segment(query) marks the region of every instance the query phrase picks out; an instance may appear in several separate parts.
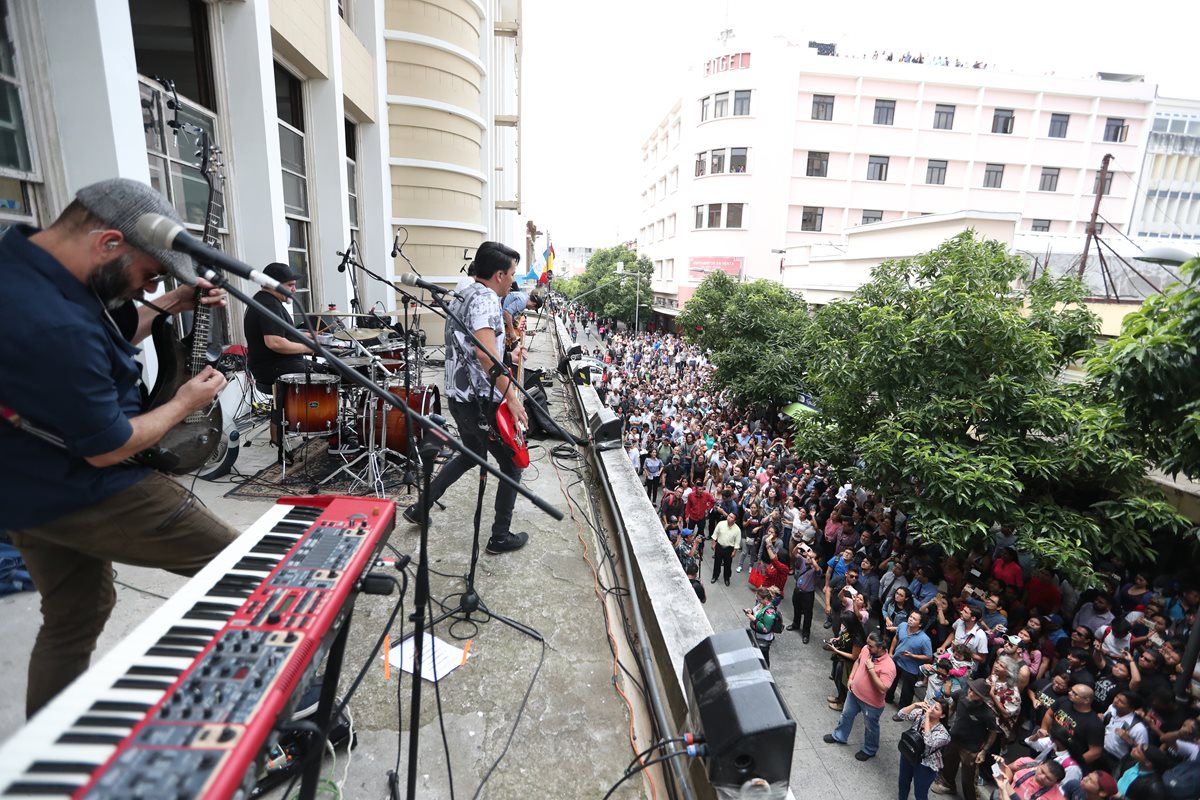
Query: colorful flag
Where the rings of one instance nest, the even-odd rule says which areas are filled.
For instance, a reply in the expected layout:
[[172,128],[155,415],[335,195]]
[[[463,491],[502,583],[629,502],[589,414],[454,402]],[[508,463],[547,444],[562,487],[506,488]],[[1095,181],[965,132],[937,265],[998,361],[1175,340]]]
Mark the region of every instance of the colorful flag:
[[544,261],[543,269],[538,279],[538,284],[547,284],[550,278],[554,267],[555,251],[551,242],[543,253]]

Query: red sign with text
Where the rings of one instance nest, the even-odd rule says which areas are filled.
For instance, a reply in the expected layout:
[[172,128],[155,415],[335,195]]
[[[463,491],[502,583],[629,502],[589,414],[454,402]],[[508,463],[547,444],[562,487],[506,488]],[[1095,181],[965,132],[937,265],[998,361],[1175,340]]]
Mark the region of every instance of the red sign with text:
[[750,67],[751,55],[749,52],[744,52],[716,57],[705,62],[704,67],[704,75],[707,76],[718,73],[733,70],[742,69],[746,69]]
[[690,257],[689,262],[690,277],[695,280],[702,280],[706,274],[717,271],[721,271],[734,277],[741,276],[744,258],[740,257]]

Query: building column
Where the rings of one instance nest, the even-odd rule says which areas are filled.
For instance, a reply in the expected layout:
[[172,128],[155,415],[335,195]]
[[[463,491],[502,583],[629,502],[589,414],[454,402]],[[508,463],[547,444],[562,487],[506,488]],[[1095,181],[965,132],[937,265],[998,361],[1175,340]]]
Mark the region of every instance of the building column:
[[336,252],[344,252],[349,245],[348,182],[346,172],[345,114],[342,74],[341,20],[334,2],[325,3],[329,78],[308,78],[307,83],[306,135],[311,159],[311,182],[309,194],[313,221],[311,228],[311,271],[320,289],[319,298],[323,305],[335,305],[343,314],[350,311],[351,284],[349,272],[339,273],[336,268],[341,259]]
[[218,80],[237,82],[225,92],[227,104],[223,114],[230,137],[229,146],[225,148],[228,175],[226,195],[231,198],[236,256],[260,269],[268,263],[287,260],[287,234],[284,219],[283,190],[274,79],[274,64],[268,5],[264,2],[220,3],[220,24],[214,31],[224,55],[224,69],[219,71]]
[[[392,199],[389,163],[388,110],[386,102],[387,62],[383,36],[384,26],[384,4],[366,0],[358,0],[354,12],[355,27],[365,47],[372,57],[375,70],[375,120],[358,124],[359,142],[358,157],[360,229],[363,233],[359,246],[362,264],[374,272],[390,280],[395,278],[395,261],[391,258],[392,230]],[[364,274],[360,287],[364,305],[369,309],[376,301],[383,302],[386,310],[392,310],[395,304],[394,292]]]
[[82,186],[118,176],[150,183],[131,26],[128,4],[93,0],[56,0],[52,14],[43,8],[43,31],[50,84],[53,88],[49,95],[57,125],[67,189],[71,195]]

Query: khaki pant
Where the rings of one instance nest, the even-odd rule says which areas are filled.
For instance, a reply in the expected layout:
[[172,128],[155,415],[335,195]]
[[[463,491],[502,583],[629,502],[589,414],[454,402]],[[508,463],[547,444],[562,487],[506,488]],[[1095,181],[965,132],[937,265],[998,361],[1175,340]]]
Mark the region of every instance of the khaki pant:
[[193,576],[239,534],[215,516],[172,479],[153,472],[133,486],[102,503],[59,518],[39,527],[9,531],[14,545],[19,549],[41,597],[42,622],[30,660],[25,713],[30,717],[88,668],[92,652],[116,602],[111,562],[165,569],[183,576]]

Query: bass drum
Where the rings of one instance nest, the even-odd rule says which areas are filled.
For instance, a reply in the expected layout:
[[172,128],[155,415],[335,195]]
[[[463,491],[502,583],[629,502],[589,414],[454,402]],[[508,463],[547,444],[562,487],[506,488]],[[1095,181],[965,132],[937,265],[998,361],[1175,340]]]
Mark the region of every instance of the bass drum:
[[[374,424],[374,441],[401,454],[408,454],[408,433],[407,416],[400,410],[387,404],[370,394],[366,394],[357,416],[359,437],[365,444],[370,436],[370,423]],[[438,386],[413,386],[409,392],[401,385],[388,385],[388,392],[406,401],[407,406],[420,414],[441,413],[440,392]],[[381,407],[386,405],[386,411]]]

